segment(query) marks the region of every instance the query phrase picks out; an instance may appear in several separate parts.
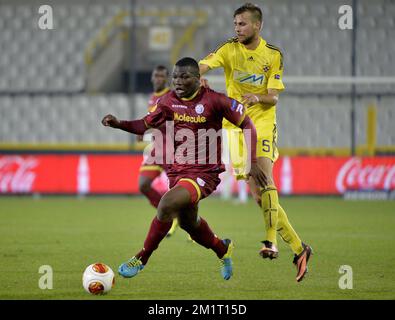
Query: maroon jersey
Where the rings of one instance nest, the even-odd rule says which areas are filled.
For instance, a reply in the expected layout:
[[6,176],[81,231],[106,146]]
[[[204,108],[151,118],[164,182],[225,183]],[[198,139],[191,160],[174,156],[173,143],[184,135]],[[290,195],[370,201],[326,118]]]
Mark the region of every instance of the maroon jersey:
[[[164,150],[166,143],[165,125],[163,124],[162,126],[155,128],[161,131],[163,138],[161,143],[158,142],[158,140],[154,139],[152,145],[150,146],[153,150],[149,156],[143,160],[143,165],[158,165],[164,168],[165,160],[164,156],[160,161],[155,161],[155,154],[165,154]],[[157,93],[152,93],[149,98],[148,105],[148,112],[151,112],[155,108],[158,101],[161,97],[170,91],[168,87]]]
[[[207,88],[201,87],[196,96],[191,99],[184,99],[178,98],[174,91],[171,91],[159,99],[156,106],[144,118],[147,127],[161,127],[167,122],[167,126],[166,164],[170,165],[167,170],[169,174],[177,174],[183,172],[215,172],[219,173],[224,171],[224,166],[221,161],[221,137],[222,121],[224,117],[229,121],[237,126],[241,124],[245,116],[245,110],[244,106],[235,100],[224,95]],[[174,133],[170,132],[173,124],[166,121],[174,121]]]

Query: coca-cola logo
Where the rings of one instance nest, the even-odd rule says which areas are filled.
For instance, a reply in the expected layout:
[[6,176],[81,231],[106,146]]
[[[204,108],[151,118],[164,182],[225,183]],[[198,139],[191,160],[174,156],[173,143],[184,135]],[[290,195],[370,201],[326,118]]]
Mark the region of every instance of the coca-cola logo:
[[390,165],[380,164],[369,164],[363,165],[361,158],[350,158],[340,169],[336,178],[336,188],[341,194],[347,190],[391,190],[395,188],[395,164]]
[[3,193],[11,192],[20,193],[31,192],[34,181],[36,177],[36,173],[32,170],[37,166],[38,162],[35,158],[31,157],[24,158],[20,156],[5,156],[0,158],[0,192]]

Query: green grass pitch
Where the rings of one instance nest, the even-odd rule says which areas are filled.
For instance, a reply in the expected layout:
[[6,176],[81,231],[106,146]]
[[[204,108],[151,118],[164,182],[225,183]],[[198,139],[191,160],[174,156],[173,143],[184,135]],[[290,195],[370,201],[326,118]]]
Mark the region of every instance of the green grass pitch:
[[[311,260],[310,271],[304,282],[296,283],[291,250],[279,239],[280,257],[275,261],[262,260],[258,254],[263,235],[263,215],[252,201],[245,205],[236,205],[231,202],[222,202],[217,198],[209,198],[200,203],[200,213],[220,237],[230,237],[235,241],[234,262],[234,277],[227,282],[222,279],[219,269],[219,262],[214,253],[196,244],[188,242],[186,233],[179,229],[173,237],[164,240],[151,258],[144,271],[133,279],[124,279],[117,275],[115,286],[110,293],[104,296],[91,296],[83,290],[81,282],[82,273],[86,266],[95,262],[105,262],[117,273],[118,265],[140,249],[154,212],[145,199],[136,197],[92,198],[81,199],[64,197],[35,199],[27,197],[1,197],[0,202],[0,299],[177,299],[181,300],[202,299],[247,299],[262,300],[285,299],[395,299],[395,201],[344,201],[338,198],[282,198],[282,203],[294,227],[305,242],[311,244],[315,253]],[[41,265],[50,265],[53,269],[53,290],[39,290],[38,282],[41,275],[38,271]],[[353,273],[353,289],[341,290],[338,284],[341,275],[339,269],[341,265],[351,265]]]

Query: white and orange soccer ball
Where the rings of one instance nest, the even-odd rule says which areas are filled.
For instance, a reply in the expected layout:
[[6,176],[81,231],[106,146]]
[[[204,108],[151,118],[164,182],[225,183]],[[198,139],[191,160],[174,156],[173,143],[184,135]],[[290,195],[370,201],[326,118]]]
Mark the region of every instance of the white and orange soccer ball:
[[114,274],[113,270],[110,267],[103,263],[95,263],[88,266],[85,270],[83,274],[82,280],[84,289],[89,293],[95,295],[104,294],[111,290],[115,283]]

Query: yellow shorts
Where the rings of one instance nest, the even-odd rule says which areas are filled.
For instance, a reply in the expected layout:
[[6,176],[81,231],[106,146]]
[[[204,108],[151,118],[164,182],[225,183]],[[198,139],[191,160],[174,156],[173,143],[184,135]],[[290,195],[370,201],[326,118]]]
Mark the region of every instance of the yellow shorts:
[[[276,124],[272,121],[266,121],[260,120],[258,123],[254,122],[257,133],[256,157],[265,157],[270,159],[274,162],[278,159],[279,155],[277,144],[277,129]],[[226,130],[231,162],[235,173],[236,179],[246,179],[247,177],[246,173],[247,149],[245,145],[243,133],[241,129],[234,127],[234,128]]]

